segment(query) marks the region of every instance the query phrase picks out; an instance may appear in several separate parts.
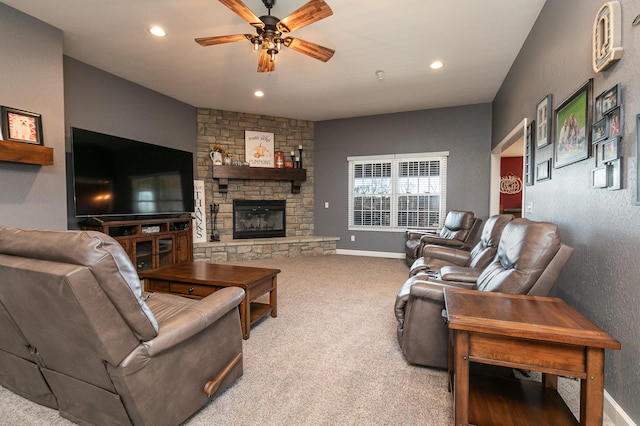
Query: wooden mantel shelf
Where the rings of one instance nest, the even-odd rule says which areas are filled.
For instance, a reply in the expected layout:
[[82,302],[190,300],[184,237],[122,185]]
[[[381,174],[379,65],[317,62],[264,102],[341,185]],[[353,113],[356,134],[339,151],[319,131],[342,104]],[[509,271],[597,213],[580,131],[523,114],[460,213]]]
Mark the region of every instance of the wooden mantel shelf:
[[298,168],[268,168],[241,166],[235,166],[213,165],[213,178],[218,180],[220,193],[224,193],[228,192],[228,184],[230,179],[243,180],[274,180],[291,181],[292,185],[292,193],[296,194],[300,192],[301,185],[306,179],[306,169]]
[[27,143],[10,141],[0,140],[0,161],[16,162],[29,164],[44,165],[53,165],[53,148]]

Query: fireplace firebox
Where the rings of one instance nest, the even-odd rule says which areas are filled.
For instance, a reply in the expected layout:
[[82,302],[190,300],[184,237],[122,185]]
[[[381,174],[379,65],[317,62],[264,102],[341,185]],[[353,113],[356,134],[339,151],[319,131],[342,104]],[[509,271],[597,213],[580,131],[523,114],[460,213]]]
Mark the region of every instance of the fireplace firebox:
[[282,237],[286,236],[286,200],[233,200],[233,239],[263,238]]

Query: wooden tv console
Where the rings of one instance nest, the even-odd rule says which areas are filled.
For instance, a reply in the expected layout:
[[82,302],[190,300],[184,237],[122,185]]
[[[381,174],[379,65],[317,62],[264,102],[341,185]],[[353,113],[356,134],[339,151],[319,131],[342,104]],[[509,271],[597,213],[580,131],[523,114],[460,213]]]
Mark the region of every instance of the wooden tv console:
[[111,236],[120,243],[127,253],[138,271],[157,268],[166,265],[184,262],[189,262],[193,260],[192,228],[192,219],[188,217],[175,218],[114,221],[100,221],[92,219],[82,224],[82,229],[99,231]]

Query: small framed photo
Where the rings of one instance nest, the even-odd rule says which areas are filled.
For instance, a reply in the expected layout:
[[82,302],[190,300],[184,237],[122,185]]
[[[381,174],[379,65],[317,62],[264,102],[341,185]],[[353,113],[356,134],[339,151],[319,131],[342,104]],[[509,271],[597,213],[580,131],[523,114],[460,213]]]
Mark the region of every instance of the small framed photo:
[[602,142],[602,162],[605,163],[617,159],[619,156],[619,137],[614,137]]
[[607,114],[611,110],[618,106],[618,91],[619,85],[617,85],[602,94],[602,114]]
[[552,101],[552,95],[549,94],[539,102],[536,108],[536,118],[535,122],[537,123],[536,134],[536,148],[539,149],[550,144],[551,142],[552,117],[551,113]]
[[609,130],[609,137],[615,137],[620,136],[622,127],[621,118],[620,107],[616,107],[610,111],[607,115],[607,126]]
[[545,161],[537,164],[536,167],[536,181],[540,182],[543,181],[550,180],[551,178],[551,159],[549,159]]
[[603,109],[602,111],[603,103],[603,99],[605,92],[603,92],[595,98],[595,116],[593,120],[598,121],[604,118]]
[[41,115],[9,107],[1,106],[0,111],[2,122],[2,132],[6,140],[22,142],[39,145],[43,145]]
[[595,168],[600,167],[604,165],[604,161],[603,163],[602,158],[603,143],[599,141],[599,143],[593,145],[593,154],[595,161]]
[[622,163],[620,157],[619,159],[614,160],[609,163],[607,167],[608,173],[608,183],[607,190],[617,190],[621,189],[622,185]]
[[592,143],[596,143],[609,137],[609,122],[608,118],[603,118],[598,121],[593,125],[592,134]]
[[606,166],[603,166],[592,169],[591,176],[591,184],[592,188],[606,188],[608,183],[608,175]]

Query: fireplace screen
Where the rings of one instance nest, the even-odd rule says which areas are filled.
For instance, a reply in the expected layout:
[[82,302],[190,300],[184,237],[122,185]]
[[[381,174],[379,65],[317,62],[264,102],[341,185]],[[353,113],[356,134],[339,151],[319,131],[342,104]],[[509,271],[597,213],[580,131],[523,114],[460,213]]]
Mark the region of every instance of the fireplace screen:
[[286,200],[233,200],[233,239],[261,238],[282,237],[286,236]]

